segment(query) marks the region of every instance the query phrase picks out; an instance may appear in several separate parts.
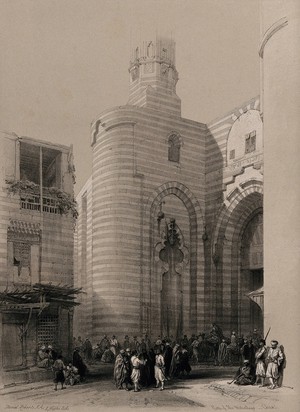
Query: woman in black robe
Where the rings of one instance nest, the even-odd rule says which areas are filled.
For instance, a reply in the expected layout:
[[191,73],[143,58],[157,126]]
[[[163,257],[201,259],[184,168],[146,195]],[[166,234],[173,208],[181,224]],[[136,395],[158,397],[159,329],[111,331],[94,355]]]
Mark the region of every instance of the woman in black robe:
[[87,371],[87,367],[83,361],[83,360],[79,352],[79,348],[75,348],[73,355],[73,364],[78,370],[78,372],[80,376],[80,380],[84,382],[85,378]]

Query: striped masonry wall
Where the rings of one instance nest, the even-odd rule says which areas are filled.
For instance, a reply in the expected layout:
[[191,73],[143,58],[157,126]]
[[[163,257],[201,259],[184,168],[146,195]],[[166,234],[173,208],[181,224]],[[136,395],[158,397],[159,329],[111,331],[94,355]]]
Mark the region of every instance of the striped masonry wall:
[[166,93],[163,84],[157,87],[153,87],[149,84],[148,79],[144,81],[137,81],[136,87],[131,90],[131,94],[129,99],[128,104],[137,106],[141,107],[145,107],[157,110],[161,110],[169,112],[174,114],[180,116],[181,112],[181,101],[175,93],[175,92]]
[[[117,109],[108,110],[94,123],[93,150],[94,157],[92,183],[93,203],[93,256],[92,260],[93,296],[93,332],[98,338],[105,333],[126,334],[129,330],[134,334],[149,333],[155,335],[161,334],[161,288],[160,272],[165,269],[157,257],[157,245],[162,242],[158,234],[157,214],[163,201],[168,209],[167,215],[177,217],[182,226],[190,263],[185,266],[184,301],[184,333],[198,333],[209,328],[210,323],[219,322],[228,334],[232,328],[241,330],[247,327],[249,302],[243,295],[240,275],[238,249],[244,226],[240,226],[233,220],[239,229],[239,236],[233,240],[233,230],[224,217],[229,210],[229,205],[238,205],[241,200],[236,196],[242,191],[242,186],[253,183],[256,191],[261,190],[253,180],[262,180],[260,172],[251,166],[235,175],[227,164],[227,141],[231,128],[238,116],[259,108],[257,97],[223,118],[211,123],[209,127],[160,111],[146,107],[122,106]],[[167,161],[168,136],[173,132],[179,133],[182,141],[180,164]],[[244,222],[262,206],[251,197],[235,211],[238,221]],[[227,246],[220,239],[226,234],[231,239]],[[175,195],[180,203],[170,200]],[[255,208],[250,210],[246,203]],[[117,292],[122,288],[122,296]],[[243,193],[250,191],[248,186]]]
[[88,337],[91,332],[92,328],[93,298],[92,243],[93,226],[92,221],[92,177],[86,183],[77,196],[78,211],[79,215],[76,225],[74,240],[75,251],[74,282],[75,287],[82,288],[84,293],[80,293],[78,300],[81,305],[76,307],[74,313],[74,336]]
[[[98,338],[104,334],[122,334],[126,333],[159,335],[161,331],[161,287],[160,272],[165,269],[157,257],[157,245],[162,242],[158,235],[157,215],[160,209],[160,203],[164,201],[169,215],[177,216],[183,228],[189,262],[185,267],[184,299],[184,333],[198,333],[209,328],[210,323],[218,322],[228,334],[232,328],[241,330],[247,327],[249,319],[247,314],[249,303],[243,292],[248,286],[242,285],[237,250],[245,225],[239,226],[238,222],[246,222],[262,205],[250,196],[243,206],[236,209],[236,218],[229,224],[224,217],[229,213],[229,204],[238,206],[242,198],[236,197],[241,191],[247,194],[252,183],[259,194],[261,189],[254,181],[258,179],[261,185],[262,177],[258,167],[248,167],[235,175],[227,164],[227,139],[233,124],[238,117],[250,110],[257,110],[259,103],[256,98],[207,126],[168,113],[145,107],[124,106],[105,111],[92,127],[93,153],[92,202],[93,238],[92,276],[93,280],[93,336]],[[180,164],[167,161],[168,136],[173,132],[179,133],[182,141]],[[220,240],[225,234],[231,238],[227,246]],[[169,201],[175,195],[180,203]],[[232,224],[239,228],[234,232],[230,228]],[[244,192],[241,186],[249,184]]]
[[[200,240],[203,232],[203,218],[200,206],[204,207],[204,195],[205,125],[179,118],[170,114],[149,109],[130,106],[124,106],[117,109],[104,112],[100,119],[99,131],[93,147],[93,173],[92,177],[93,199],[92,213],[93,227],[93,336],[98,339],[104,334],[140,334],[153,329],[154,333],[159,333],[159,325],[155,324],[157,308],[160,304],[155,293],[149,294],[149,289],[154,283],[149,270],[154,261],[152,257],[153,243],[149,235],[157,223],[157,216],[150,211],[157,210],[158,203],[151,209],[152,202],[158,195],[161,200],[166,196],[173,195],[177,197],[177,205],[170,208],[168,214],[177,214],[184,227],[190,220],[190,229],[183,228],[189,235]],[[203,281],[204,265],[204,255],[201,239],[197,245],[191,245],[189,253],[193,256],[191,264],[186,269],[185,297],[188,301],[192,295],[193,309],[186,309],[184,317],[186,323],[190,313],[195,320],[193,325],[187,324],[187,333],[199,323],[204,322],[204,314],[201,305],[204,299]],[[180,164],[168,161],[168,137],[173,130],[180,134],[182,141]],[[199,290],[192,290],[191,277]],[[197,312],[197,299],[199,303],[199,311]],[[150,304],[154,297],[154,304]]]
[[[178,268],[183,277],[183,334],[199,333],[208,329],[212,322],[220,323],[226,332],[231,330],[246,305],[243,300],[243,308],[236,312],[242,299],[240,294],[241,286],[238,247],[247,220],[255,211],[251,207],[260,207],[251,193],[245,202],[238,196],[254,187],[254,192],[261,193],[255,181],[262,182],[262,140],[258,97],[254,98],[222,117],[206,125],[181,118],[181,103],[176,93],[178,74],[175,68],[175,41],[157,38],[154,42],[144,42],[133,49],[129,71],[130,81],[128,105],[106,110],[92,125],[93,171],[90,183],[92,196],[88,196],[87,211],[92,210],[92,227],[86,231],[83,227],[87,219],[83,210],[77,226],[77,264],[86,280],[86,287],[92,284],[92,299],[82,309],[82,319],[92,311],[92,335],[97,339],[105,334],[143,334],[158,335],[162,333],[161,302],[161,274],[168,269],[159,259],[159,252],[163,247],[160,226],[166,223],[157,219],[162,210],[167,219],[174,217],[180,229],[183,241],[184,263]],[[168,161],[168,137],[174,133],[180,137],[180,162]],[[258,130],[256,152],[243,157],[245,141],[244,129]],[[239,159],[230,159],[228,148],[236,151]],[[91,276],[85,266],[88,261],[88,253],[91,260]],[[238,206],[232,216],[229,211],[233,205]],[[92,235],[92,250],[88,245],[88,237]],[[224,235],[231,237],[227,245]],[[243,326],[248,320],[240,320]]]

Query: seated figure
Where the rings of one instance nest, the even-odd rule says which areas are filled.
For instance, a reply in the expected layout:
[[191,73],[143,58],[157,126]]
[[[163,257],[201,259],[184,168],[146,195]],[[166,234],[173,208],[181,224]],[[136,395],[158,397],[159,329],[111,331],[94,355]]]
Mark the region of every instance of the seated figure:
[[38,352],[37,361],[37,366],[40,368],[48,368],[50,365],[49,355],[46,351],[46,347],[43,345],[41,347]]
[[71,362],[70,362],[66,368],[65,372],[65,384],[73,386],[74,385],[80,383],[80,376],[78,370],[75,366],[73,366]]
[[254,381],[254,376],[253,376],[251,368],[250,363],[248,360],[244,360],[244,366],[240,368],[239,369],[236,374],[235,377],[234,383],[237,385],[252,385]]

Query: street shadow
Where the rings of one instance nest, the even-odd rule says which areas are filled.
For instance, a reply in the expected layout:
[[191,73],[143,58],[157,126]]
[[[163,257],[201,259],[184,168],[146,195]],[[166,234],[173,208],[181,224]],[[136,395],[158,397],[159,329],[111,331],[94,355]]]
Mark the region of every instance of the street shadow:
[[185,384],[185,386],[178,384],[174,383],[176,384],[170,384],[165,387],[165,389],[190,389],[193,387],[187,386]]
[[187,377],[188,380],[207,379],[226,379],[230,378],[235,374],[231,372],[218,373],[218,371],[214,372],[208,371],[209,372],[202,371],[201,372],[197,372],[192,375],[188,378]]

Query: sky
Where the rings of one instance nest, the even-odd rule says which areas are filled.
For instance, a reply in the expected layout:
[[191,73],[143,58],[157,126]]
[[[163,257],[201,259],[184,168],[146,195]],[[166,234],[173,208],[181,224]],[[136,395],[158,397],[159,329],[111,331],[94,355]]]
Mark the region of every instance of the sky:
[[176,67],[179,73],[177,92],[182,102],[182,117],[205,123],[219,117],[253,97],[259,95],[259,59],[258,52],[260,33],[259,0],[0,0],[0,46],[1,50],[0,69],[0,130],[14,132],[18,135],[69,145],[73,144],[76,173],[75,194],[79,191],[91,173],[92,157],[90,142],[90,124],[104,110],[127,103],[129,80],[128,68],[131,47],[141,40],[150,40],[157,34],[171,36],[176,42]]

